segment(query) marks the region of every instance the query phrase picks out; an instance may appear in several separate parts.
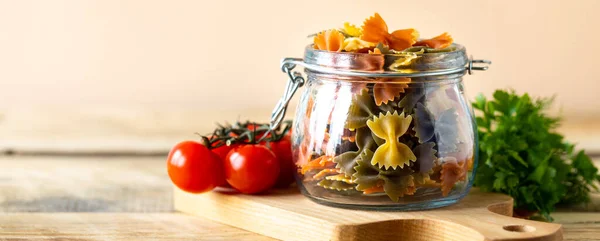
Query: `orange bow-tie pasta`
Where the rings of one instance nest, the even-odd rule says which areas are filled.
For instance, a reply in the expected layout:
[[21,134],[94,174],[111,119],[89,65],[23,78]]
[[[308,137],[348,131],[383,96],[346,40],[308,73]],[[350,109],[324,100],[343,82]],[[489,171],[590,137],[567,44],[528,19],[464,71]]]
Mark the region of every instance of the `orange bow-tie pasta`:
[[343,34],[336,30],[328,30],[318,34],[314,38],[314,46],[316,49],[325,50],[336,52],[338,52],[342,50],[344,41],[345,38]]
[[440,35],[430,39],[421,40],[414,44],[414,46],[425,46],[431,48],[437,49],[441,49],[449,47],[453,42],[453,40],[451,36],[447,33],[444,33]]
[[399,52],[404,51],[414,46],[421,46],[434,49],[443,49],[448,47],[454,42],[451,36],[446,33],[430,39],[426,39],[418,41],[419,36],[419,32],[413,28],[401,29],[390,32],[387,24],[379,14],[375,13],[374,15],[366,19],[361,27],[345,22],[341,28],[328,30],[318,33],[314,38],[314,49],[325,50],[335,52],[349,52],[382,54],[380,49],[374,47],[380,44],[393,51]]
[[375,15],[369,18],[364,22],[362,39],[369,42],[382,43],[388,46],[392,49],[400,51],[410,47],[416,42],[419,35],[417,31],[413,29],[396,30],[390,34],[388,31],[388,26],[379,14],[375,12]]

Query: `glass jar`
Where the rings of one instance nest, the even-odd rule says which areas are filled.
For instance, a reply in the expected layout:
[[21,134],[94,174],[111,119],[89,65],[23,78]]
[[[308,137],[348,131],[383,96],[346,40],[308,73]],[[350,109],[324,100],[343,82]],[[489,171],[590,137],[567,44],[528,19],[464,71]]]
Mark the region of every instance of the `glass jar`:
[[[283,60],[282,68],[290,78],[285,94],[273,112],[271,127],[277,126],[284,116],[287,104],[296,90],[304,85],[293,125],[292,146],[295,162],[298,168],[296,179],[302,194],[319,203],[333,206],[364,209],[420,210],[445,206],[455,203],[467,194],[473,182],[477,163],[477,130],[469,103],[464,93],[462,76],[474,70],[485,70],[489,61],[468,59],[464,46],[454,44],[446,51],[440,52],[417,49],[402,53],[384,54],[333,52],[317,50],[308,45],[303,59],[288,58]],[[303,66],[307,75],[306,81],[299,73],[291,71],[297,65]],[[484,66],[474,66],[474,62]]]

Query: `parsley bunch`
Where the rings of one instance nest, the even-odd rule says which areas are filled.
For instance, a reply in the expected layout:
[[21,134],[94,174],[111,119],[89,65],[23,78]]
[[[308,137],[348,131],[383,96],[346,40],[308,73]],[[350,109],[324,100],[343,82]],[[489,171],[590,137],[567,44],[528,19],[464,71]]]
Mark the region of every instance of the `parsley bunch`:
[[598,190],[595,181],[600,180],[597,169],[593,164],[590,158],[582,151],[574,152],[574,145],[565,141],[562,135],[555,132],[555,128],[559,125],[561,119],[548,116],[544,112],[554,99],[533,99],[527,94],[517,95],[513,90],[509,91],[497,90],[493,95],[493,99],[488,100],[482,95],[478,96],[473,104],[474,109],[479,110],[476,120],[479,132],[480,150],[480,160],[474,184],[484,191],[499,192],[507,194],[514,198],[516,210],[538,213],[538,217],[551,221],[550,214],[558,203],[579,203],[589,201],[589,193],[592,188]]

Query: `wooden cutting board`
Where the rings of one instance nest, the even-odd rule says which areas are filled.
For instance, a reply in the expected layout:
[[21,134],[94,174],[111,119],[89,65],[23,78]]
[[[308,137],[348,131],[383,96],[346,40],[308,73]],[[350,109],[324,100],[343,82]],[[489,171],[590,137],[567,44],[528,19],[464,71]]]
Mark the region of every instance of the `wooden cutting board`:
[[174,205],[176,210],[210,219],[239,228],[282,240],[409,240],[413,241],[424,240],[448,240],[457,241],[480,240],[562,240],[562,225],[512,218],[513,199],[503,194],[485,193],[472,189],[468,196],[455,205],[443,208],[424,211],[403,212],[350,210],[326,206],[315,203],[303,196],[295,189],[275,191],[264,195],[244,195],[236,193],[214,192],[202,194],[189,194],[175,188],[174,195]]

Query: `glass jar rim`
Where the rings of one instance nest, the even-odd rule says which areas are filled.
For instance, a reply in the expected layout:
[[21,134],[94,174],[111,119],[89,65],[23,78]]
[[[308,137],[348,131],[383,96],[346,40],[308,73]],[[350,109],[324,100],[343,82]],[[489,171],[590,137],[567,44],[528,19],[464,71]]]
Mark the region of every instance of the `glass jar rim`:
[[469,69],[464,68],[471,62],[467,56],[465,47],[459,44],[453,44],[448,48],[452,48],[452,51],[440,52],[406,52],[383,54],[377,54],[346,52],[334,52],[314,49],[313,45],[306,46],[303,59],[285,59],[303,66],[310,71],[329,74],[366,77],[420,77],[464,73]]
[[[471,74],[472,70],[487,70],[492,61],[484,60],[467,59],[466,49],[461,45],[457,44],[453,44],[454,50],[450,52],[428,53],[417,53],[417,58],[412,58],[409,63],[410,68],[398,68],[393,71],[386,70],[387,58],[393,59],[392,63],[396,63],[400,58],[395,54],[391,55],[387,54],[342,53],[317,50],[314,49],[313,45],[308,45],[305,49],[304,58],[284,58],[281,62],[281,69],[289,78],[284,94],[277,104],[272,113],[270,124],[270,129],[277,128],[285,116],[287,106],[295,92],[306,83],[305,78],[298,72],[293,69],[298,65],[302,66],[310,72],[342,76],[367,77],[407,77],[411,78],[416,77],[428,77],[432,76],[447,77],[451,75],[459,77],[467,73]],[[380,63],[375,68],[369,67],[372,59],[379,59]],[[475,66],[474,63],[482,63],[482,66]]]

